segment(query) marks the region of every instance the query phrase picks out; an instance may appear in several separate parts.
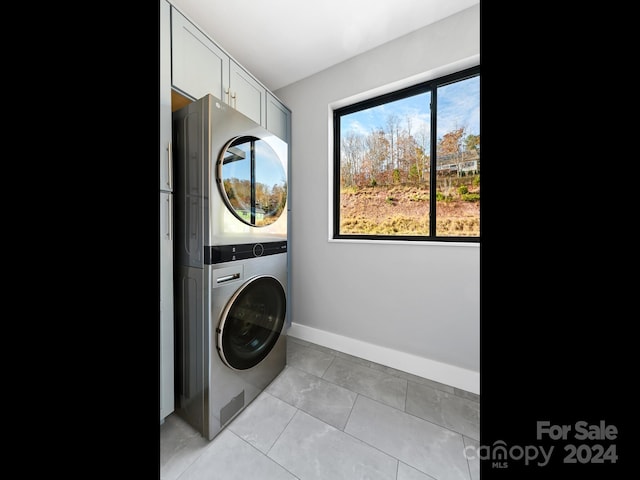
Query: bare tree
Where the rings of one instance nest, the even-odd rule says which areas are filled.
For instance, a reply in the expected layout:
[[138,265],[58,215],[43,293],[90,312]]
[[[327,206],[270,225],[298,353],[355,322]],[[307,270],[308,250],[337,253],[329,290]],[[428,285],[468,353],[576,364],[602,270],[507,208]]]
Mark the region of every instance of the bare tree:
[[416,137],[418,152],[416,156],[416,166],[418,173],[418,177],[420,181],[425,180],[425,176],[429,166],[430,152],[430,136],[429,129],[425,126],[417,132]]
[[391,148],[389,141],[382,130],[374,131],[365,139],[367,163],[371,166],[367,176],[367,181],[374,179],[378,182],[386,183],[386,176],[387,167],[386,162],[389,157]]
[[390,158],[389,169],[392,170],[398,167],[398,162],[397,141],[399,134],[399,126],[400,122],[398,116],[394,114],[387,115],[386,128],[386,133],[388,134],[390,146]]
[[341,140],[341,184],[344,186],[351,186],[355,184],[361,168],[362,161],[364,154],[364,140],[362,136],[351,132]]

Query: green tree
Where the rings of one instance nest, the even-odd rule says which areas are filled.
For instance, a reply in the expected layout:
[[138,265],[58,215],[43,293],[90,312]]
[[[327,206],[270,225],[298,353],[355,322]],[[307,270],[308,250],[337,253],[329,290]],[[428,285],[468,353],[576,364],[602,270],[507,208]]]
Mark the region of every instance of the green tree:
[[474,150],[477,152],[480,146],[480,135],[476,135],[470,134],[465,137],[464,141],[465,149],[468,151]]

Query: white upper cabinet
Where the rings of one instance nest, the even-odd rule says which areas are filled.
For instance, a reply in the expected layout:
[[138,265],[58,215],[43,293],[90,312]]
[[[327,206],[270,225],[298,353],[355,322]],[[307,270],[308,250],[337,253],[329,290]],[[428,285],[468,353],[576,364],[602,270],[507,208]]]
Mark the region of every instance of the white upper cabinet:
[[[272,96],[272,101],[267,98],[268,91],[258,80],[218,46],[192,22],[174,7],[172,7],[171,28],[171,70],[172,74],[171,83],[174,89],[194,100],[199,99],[208,94],[212,94],[264,127],[268,128],[268,123],[279,129],[276,133],[280,136],[287,135],[282,125],[277,126],[282,120],[277,118],[287,109]],[[268,119],[270,110],[273,111],[271,120]]]
[[266,100],[265,101],[266,90],[256,79],[231,58],[230,65],[229,100],[226,101],[233,107],[260,125],[264,126],[266,121],[266,114],[265,110]]
[[172,43],[172,86],[196,100],[206,95],[211,94],[229,103],[225,95],[229,88],[229,56],[174,7],[173,6],[171,19]]
[[266,119],[265,128],[287,142],[288,144],[290,141],[291,127],[291,111],[285,106],[274,96],[270,92],[266,92]]

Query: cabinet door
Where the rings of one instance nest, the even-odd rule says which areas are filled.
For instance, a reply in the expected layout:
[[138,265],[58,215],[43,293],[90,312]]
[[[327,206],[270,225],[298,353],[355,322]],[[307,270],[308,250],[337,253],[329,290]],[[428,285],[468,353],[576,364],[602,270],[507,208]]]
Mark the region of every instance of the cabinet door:
[[228,88],[229,70],[229,57],[189,20],[172,6],[172,85],[179,90],[195,100],[199,99],[208,94],[212,95],[226,102],[225,92]]
[[230,59],[230,80],[229,85],[230,95],[229,104],[239,111],[259,124],[264,126],[266,117],[265,112],[265,99],[266,89],[250,74],[239,65],[232,59]]
[[269,92],[267,92],[266,121],[265,128],[275,134],[289,144],[290,137],[291,119],[291,113],[287,107],[285,106]]
[[170,4],[165,0],[160,0],[160,36],[159,57],[160,77],[159,79],[160,113],[160,184],[159,189],[165,191],[172,191],[173,187],[172,182],[170,154],[171,156],[171,38],[171,34],[170,29],[171,25],[170,8]]
[[172,201],[174,195],[160,191],[160,331],[160,422],[174,410],[174,312],[173,289],[173,224],[172,220],[173,208]]

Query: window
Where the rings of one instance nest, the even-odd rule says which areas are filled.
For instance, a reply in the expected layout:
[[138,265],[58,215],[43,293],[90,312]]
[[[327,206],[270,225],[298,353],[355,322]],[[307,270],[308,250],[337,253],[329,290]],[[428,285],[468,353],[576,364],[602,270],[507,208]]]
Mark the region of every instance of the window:
[[333,239],[375,239],[480,242],[480,70],[479,66],[334,110],[333,117],[334,158]]

